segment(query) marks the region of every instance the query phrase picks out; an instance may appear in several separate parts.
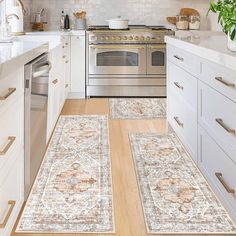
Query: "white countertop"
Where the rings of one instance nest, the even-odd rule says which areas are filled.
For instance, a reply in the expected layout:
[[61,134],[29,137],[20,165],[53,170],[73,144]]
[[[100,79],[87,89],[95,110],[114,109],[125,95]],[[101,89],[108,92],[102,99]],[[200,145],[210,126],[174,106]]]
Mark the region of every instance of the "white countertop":
[[221,65],[233,70],[236,70],[236,52],[230,51],[227,47],[227,36],[223,32],[203,31],[177,31],[175,36],[168,36],[165,38],[165,42],[172,45],[180,48],[184,50],[192,53],[203,58]]
[[14,68],[15,68],[20,65],[23,65],[27,63],[37,57],[43,53],[48,51],[48,43],[38,42],[32,42],[16,41],[18,42],[8,43],[0,43],[0,77],[1,77],[7,73]]

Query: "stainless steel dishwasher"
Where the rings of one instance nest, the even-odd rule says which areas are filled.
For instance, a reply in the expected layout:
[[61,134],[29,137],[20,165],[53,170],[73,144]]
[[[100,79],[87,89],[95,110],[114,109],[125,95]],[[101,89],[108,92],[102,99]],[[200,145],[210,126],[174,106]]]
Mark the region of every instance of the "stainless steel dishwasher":
[[46,52],[29,63],[25,65],[25,198],[27,198],[31,188],[34,181],[43,158],[46,150],[47,117],[48,92],[49,76],[49,72],[51,69],[51,64],[48,59],[48,55]]

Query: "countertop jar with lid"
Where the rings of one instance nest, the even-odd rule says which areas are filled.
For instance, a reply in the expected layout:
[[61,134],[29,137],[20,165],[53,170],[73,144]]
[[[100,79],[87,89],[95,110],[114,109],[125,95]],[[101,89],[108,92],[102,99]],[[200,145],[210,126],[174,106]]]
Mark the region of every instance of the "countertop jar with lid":
[[192,30],[199,30],[200,28],[200,17],[196,15],[191,15],[189,18],[189,29]]
[[176,26],[177,30],[188,30],[189,26],[189,21],[188,16],[184,15],[177,15],[176,18]]

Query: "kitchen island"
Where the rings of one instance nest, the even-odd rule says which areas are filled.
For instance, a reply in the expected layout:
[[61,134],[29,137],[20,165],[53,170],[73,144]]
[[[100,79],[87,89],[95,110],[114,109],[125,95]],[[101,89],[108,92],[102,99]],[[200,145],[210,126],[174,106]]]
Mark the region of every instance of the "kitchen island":
[[168,120],[170,124],[191,155],[194,161],[206,178],[216,194],[234,219],[236,219],[236,185],[235,181],[236,175],[236,72],[236,54],[227,49],[227,38],[222,32],[177,32],[176,37],[166,37],[168,68],[167,74],[168,106]]

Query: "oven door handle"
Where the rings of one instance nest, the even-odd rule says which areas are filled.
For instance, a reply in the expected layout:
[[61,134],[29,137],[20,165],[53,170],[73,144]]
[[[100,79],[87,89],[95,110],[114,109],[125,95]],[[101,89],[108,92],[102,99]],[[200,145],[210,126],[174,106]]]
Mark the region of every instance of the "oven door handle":
[[143,45],[144,46],[130,45],[93,45],[89,47],[92,49],[109,49],[107,50],[112,49],[144,49],[147,47]]

